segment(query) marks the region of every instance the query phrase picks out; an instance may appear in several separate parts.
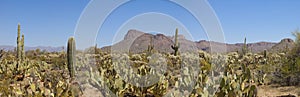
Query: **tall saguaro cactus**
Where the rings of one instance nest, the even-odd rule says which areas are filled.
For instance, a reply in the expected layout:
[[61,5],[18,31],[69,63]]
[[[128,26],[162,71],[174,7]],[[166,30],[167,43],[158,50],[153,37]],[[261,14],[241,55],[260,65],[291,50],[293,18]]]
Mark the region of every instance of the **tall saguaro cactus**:
[[16,48],[17,52],[17,60],[20,61],[21,57],[21,45],[20,32],[21,28],[19,23],[18,25],[18,29],[17,36],[17,50]]
[[21,38],[20,36],[21,34],[21,27],[19,23],[18,25],[17,40],[17,47],[16,48],[17,54],[16,58],[17,56],[17,61],[18,63],[16,67],[16,70],[18,68],[21,63],[22,65],[23,60],[25,60],[25,56],[24,43],[24,33]]
[[21,61],[24,61],[25,59],[25,54],[24,41],[24,34],[22,35],[21,44]]
[[267,58],[267,50],[265,48],[263,52],[264,58]]
[[75,52],[76,48],[75,45],[75,41],[74,37],[70,37],[68,40],[67,51],[67,57],[68,65],[67,63],[68,67],[67,65],[69,72],[69,74],[72,80],[74,78],[75,74],[74,66],[76,61],[75,60]]
[[175,41],[174,45],[171,46],[171,47],[174,51],[174,55],[177,56],[179,52],[178,52],[180,45],[178,42],[178,28],[176,28],[175,37]]
[[0,52],[0,60],[1,60],[4,54],[4,50],[1,49]]
[[244,43],[244,47],[243,45],[242,52],[244,56],[246,54],[248,50],[246,41],[246,37],[245,36]]
[[97,44],[95,44],[94,50],[94,54],[98,54],[97,49]]
[[151,55],[153,52],[154,47],[153,42],[152,36],[151,38],[150,36],[150,41],[148,45],[147,51],[147,55]]

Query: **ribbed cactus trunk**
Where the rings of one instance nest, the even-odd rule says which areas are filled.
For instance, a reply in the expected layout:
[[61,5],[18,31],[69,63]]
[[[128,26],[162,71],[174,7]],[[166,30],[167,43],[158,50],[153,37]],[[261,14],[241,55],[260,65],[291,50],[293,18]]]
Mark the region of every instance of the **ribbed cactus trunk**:
[[178,37],[177,39],[178,35],[178,29],[176,27],[175,38],[175,45],[178,46]]
[[20,32],[21,28],[20,30],[20,24],[18,24],[18,28],[17,37],[17,60],[20,61],[21,57],[21,45]]
[[21,61],[23,62],[25,59],[25,54],[24,41],[24,34],[22,35],[21,44]]
[[16,58],[17,56],[17,62],[15,70],[16,69],[17,72],[19,65],[20,65],[22,60],[21,58],[22,54],[21,56],[22,51],[21,47],[22,43],[20,38],[21,30],[20,24],[18,24],[18,28],[17,31],[18,29],[17,36],[17,47],[16,48],[17,54]]
[[178,52],[180,45],[179,47],[178,38],[178,29],[176,27],[175,38],[175,44],[170,47],[174,50],[174,55],[177,56],[179,52]]
[[68,67],[67,65],[69,72],[69,74],[72,80],[74,78],[75,74],[74,66],[76,61],[75,60],[75,49],[76,51],[75,45],[75,41],[74,37],[70,37],[68,40],[67,51],[67,57],[68,65],[67,63]]

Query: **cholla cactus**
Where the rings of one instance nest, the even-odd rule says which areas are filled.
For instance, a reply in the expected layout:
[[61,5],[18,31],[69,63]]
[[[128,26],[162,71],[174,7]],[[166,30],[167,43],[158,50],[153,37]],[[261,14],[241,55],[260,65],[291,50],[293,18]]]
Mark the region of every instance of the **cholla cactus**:
[[70,77],[73,79],[75,75],[74,67],[75,63],[75,49],[76,51],[75,45],[75,41],[74,37],[70,37],[68,41],[67,52],[68,68]]
[[174,50],[174,55],[177,56],[179,52],[178,52],[180,45],[178,42],[178,28],[176,28],[175,37],[175,44],[170,47]]

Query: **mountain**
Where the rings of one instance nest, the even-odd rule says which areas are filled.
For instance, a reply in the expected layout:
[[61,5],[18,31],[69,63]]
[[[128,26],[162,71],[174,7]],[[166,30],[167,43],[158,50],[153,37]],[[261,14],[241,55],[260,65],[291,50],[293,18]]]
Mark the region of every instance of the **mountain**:
[[279,43],[273,46],[272,49],[274,51],[284,51],[288,49],[290,50],[295,44],[295,43],[292,39],[286,38],[287,39],[282,39]]
[[[128,31],[123,40],[111,46],[102,47],[101,50],[104,51],[110,52],[111,50],[121,52],[125,52],[138,53],[146,51],[150,43],[151,37],[152,39],[152,43],[154,46],[154,50],[161,52],[169,52],[167,53],[173,52],[172,48],[171,47],[174,43],[174,36],[166,36],[163,34],[155,34],[155,35],[136,30],[132,29]],[[229,43],[222,43],[211,41],[204,40],[196,41],[195,42],[187,39],[182,35],[178,35],[178,39],[180,46],[180,48],[179,48],[181,52],[191,51],[202,50],[208,52],[216,52],[220,53],[237,51],[241,51],[244,45],[243,43],[227,44]],[[262,50],[267,50],[271,52],[277,52],[286,50],[287,48],[290,49],[294,46],[295,42],[291,39],[285,38],[287,39],[282,39],[279,43],[269,42],[264,42],[248,43],[247,46],[249,51],[254,53],[258,53],[264,51]],[[25,47],[26,51],[30,50],[34,50],[39,48],[41,51],[45,50],[51,52],[58,52],[64,50],[64,47],[58,47],[42,46],[39,46],[35,47]],[[9,50],[13,51],[15,48],[15,46],[3,45],[1,47],[0,45],[0,50],[2,49],[7,51]]]
[[124,52],[128,52],[128,51],[133,53],[137,53],[142,52],[148,49],[147,48],[147,47],[150,42],[151,38],[153,39],[154,49],[163,52],[171,52],[170,45],[174,44],[173,43],[171,39],[166,36],[162,34],[158,34],[154,35],[146,33],[136,30],[129,30],[127,34],[125,35],[124,40],[121,41],[117,43],[112,46],[103,47],[102,50],[106,51],[110,51],[111,48],[113,51]]
[[[43,46],[30,47],[26,47],[25,45],[24,49],[25,47],[25,51],[32,50],[40,49],[41,51],[45,51],[43,50],[50,52],[58,52],[63,50],[65,48],[63,47],[57,47]],[[0,50],[11,51],[13,51],[15,48],[15,46],[3,45],[1,47],[0,45]]]
[[[151,37],[152,39],[152,43],[154,46],[154,50],[161,52],[172,52],[171,45],[175,44],[174,43],[174,36],[166,36],[162,34],[157,34],[155,35],[136,30],[133,29],[128,31],[123,40],[111,46],[108,46],[101,48],[104,51],[110,52],[111,50],[113,51],[124,52],[139,53],[145,51],[150,43]],[[180,51],[191,51],[202,50],[208,52],[215,52],[220,53],[236,51],[241,51],[241,50],[244,45],[243,43],[230,44],[211,41],[202,40],[198,41],[195,42],[187,39],[182,35],[178,35],[178,39],[180,46]],[[278,51],[282,49],[279,49],[283,47],[287,47],[291,48],[294,44],[293,40],[289,39],[283,39],[282,41],[278,43],[270,42],[265,42],[249,43],[247,44],[248,50],[249,50],[254,53],[262,52],[263,50],[274,51]]]

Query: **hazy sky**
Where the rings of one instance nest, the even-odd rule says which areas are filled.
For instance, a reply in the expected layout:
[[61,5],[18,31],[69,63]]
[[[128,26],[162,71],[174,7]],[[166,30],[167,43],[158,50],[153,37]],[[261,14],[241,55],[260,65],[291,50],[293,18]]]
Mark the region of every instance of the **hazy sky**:
[[[25,35],[25,45],[30,46],[65,46],[68,37],[73,35],[76,24],[81,15],[82,12],[89,2],[89,0],[0,0],[0,45],[16,45],[17,27],[17,23],[21,24],[21,30]],[[226,42],[233,43],[242,42],[244,37],[246,36],[248,42],[268,41],[277,42],[284,38],[293,38],[290,32],[296,30],[300,25],[300,0],[208,0],[209,3],[218,17],[224,31]],[[132,4],[122,6],[111,14],[105,24],[99,32],[104,31],[97,38],[98,45],[106,45],[110,44],[110,40],[114,37],[116,32],[104,32],[107,31],[127,30],[123,27],[133,27],[131,26],[122,25],[122,23],[127,22],[133,24],[137,21],[139,21],[144,18],[134,20],[133,18],[131,22],[127,19],[132,15],[138,11],[143,13],[143,8],[150,8],[151,4],[147,6],[142,3],[137,3],[136,5]],[[192,38],[196,41],[203,39],[207,39],[201,27],[198,28],[197,24],[193,22],[195,20],[180,7],[178,7],[167,2],[161,2],[155,6],[173,8],[171,9],[160,11],[165,14],[156,14],[157,17],[165,18],[173,16],[173,19],[162,19],[165,20],[170,20],[169,23],[175,23],[177,18],[185,17],[180,20],[181,24],[187,25],[187,29],[192,34]],[[138,16],[154,17],[146,13]],[[135,6],[139,10],[133,10],[129,6]],[[171,25],[165,26],[162,24],[158,27],[167,28]],[[173,32],[158,32],[161,33],[165,33],[168,35]],[[150,21],[145,20],[144,23],[149,23]],[[156,13],[158,8],[153,8]],[[174,12],[180,15],[174,16]],[[152,2],[150,0],[144,2]],[[161,21],[157,21],[158,24]]]

